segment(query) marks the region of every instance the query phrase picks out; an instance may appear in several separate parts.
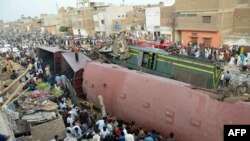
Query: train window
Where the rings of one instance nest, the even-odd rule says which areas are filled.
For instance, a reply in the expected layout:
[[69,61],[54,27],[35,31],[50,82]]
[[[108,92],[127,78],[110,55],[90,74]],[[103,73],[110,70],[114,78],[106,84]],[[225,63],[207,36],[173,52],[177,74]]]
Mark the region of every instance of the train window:
[[174,123],[174,112],[169,110],[166,110],[165,114],[165,118],[168,123]]
[[125,100],[126,98],[126,94],[122,93],[121,95],[120,93],[120,98]]
[[191,125],[199,127],[201,126],[201,121],[197,119],[192,118],[190,122]]
[[156,54],[154,53],[153,52],[152,56],[151,60],[152,59],[150,64],[150,68],[151,70],[155,70],[156,58]]
[[145,52],[144,52],[142,62],[142,67],[147,68],[148,68],[149,62],[149,53]]
[[105,84],[104,82],[103,87],[106,88],[107,86],[106,82]]

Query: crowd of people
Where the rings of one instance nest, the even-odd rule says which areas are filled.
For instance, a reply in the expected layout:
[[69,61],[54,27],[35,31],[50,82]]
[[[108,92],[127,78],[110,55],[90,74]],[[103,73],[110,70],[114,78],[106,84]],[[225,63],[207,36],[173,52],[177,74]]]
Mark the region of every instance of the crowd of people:
[[[133,121],[129,123],[119,120],[112,116],[100,117],[99,118],[94,115],[92,110],[87,107],[80,108],[75,105],[69,106],[66,98],[63,97],[58,103],[60,112],[63,118],[66,129],[66,137],[62,140],[67,141],[85,141],[89,140],[98,141],[174,141],[174,133],[170,133],[167,139],[162,137],[160,133],[155,130],[147,131],[140,127],[136,125]],[[56,134],[54,140],[58,141],[60,140]]]
[[[167,139],[162,137],[159,132],[153,130],[149,132],[138,126],[133,122],[129,123],[119,120],[112,116],[102,117],[97,117],[92,113],[95,112],[87,107],[83,107],[79,108],[78,106],[74,105],[71,99],[66,81],[66,76],[57,74],[55,76],[51,71],[50,65],[45,63],[44,60],[39,59],[35,54],[35,47],[43,45],[54,46],[58,46],[62,48],[70,47],[72,44],[78,46],[78,47],[86,44],[93,45],[98,43],[97,40],[104,40],[96,36],[95,39],[89,38],[81,42],[70,37],[68,39],[64,39],[60,41],[60,37],[52,36],[49,38],[44,38],[40,40],[34,39],[34,37],[29,35],[23,35],[15,38],[8,36],[10,38],[6,38],[6,36],[1,36],[2,42],[4,38],[4,43],[8,43],[13,46],[17,46],[20,51],[18,52],[13,52],[11,51],[1,55],[7,58],[8,61],[13,61],[25,67],[29,64],[33,64],[32,70],[24,76],[20,81],[24,83],[28,81],[25,89],[28,88],[33,91],[36,90],[36,81],[40,79],[50,84],[54,88],[60,89],[64,92],[63,96],[54,101],[58,103],[59,110],[65,125],[66,129],[66,133],[65,138],[61,138],[57,135],[55,135],[54,141],[64,140],[67,141],[93,140],[94,141],[129,141],[159,141]],[[12,70],[13,75],[11,75],[11,79],[17,78],[17,73],[11,68],[11,63],[8,63],[10,68],[5,70]],[[167,140],[170,141],[174,141],[174,135],[175,134],[171,133]],[[25,44],[29,47],[25,49],[21,45]],[[111,41],[111,37],[103,39]]]
[[[97,36],[90,37],[90,36],[83,39],[72,36],[65,37],[61,37],[53,35],[37,35],[33,36],[28,34],[18,34],[15,36],[12,34],[1,34],[0,39],[0,44],[8,43],[18,48],[20,52],[13,52],[11,51],[1,55],[8,59],[21,64],[22,66],[27,67],[29,63],[33,64],[33,68],[31,72],[26,75],[22,80],[22,82],[29,80],[27,87],[31,90],[35,90],[35,81],[39,79],[49,83],[52,87],[64,90],[64,95],[60,98],[57,101],[60,113],[63,119],[66,129],[66,137],[60,139],[58,135],[55,135],[54,141],[62,140],[67,141],[93,140],[94,141],[164,141],[174,141],[174,133],[170,133],[167,138],[162,137],[160,133],[155,130],[147,131],[132,121],[130,123],[117,119],[113,116],[99,117],[94,116],[93,110],[89,109],[89,107],[79,107],[73,104],[72,104],[66,82],[66,75],[53,75],[49,64],[45,64],[44,61],[36,57],[35,52],[35,47],[40,46],[56,46],[63,49],[69,49],[73,47],[92,49],[94,45],[101,43],[110,43],[111,45],[115,38],[111,36],[105,37]],[[181,55],[192,56],[199,58],[209,59],[213,61],[227,62],[231,65],[239,66],[243,71],[247,71],[248,67],[250,64],[250,53],[246,54],[240,51],[240,48],[231,46],[227,49],[223,48],[215,49],[203,47],[202,45],[191,45],[188,47],[183,47],[177,43],[178,51],[177,53]],[[221,76],[221,86],[228,86],[230,78],[230,74],[228,71]],[[15,79],[17,75],[15,70],[12,71],[11,79]],[[24,43],[29,48],[23,48]],[[12,68],[3,70],[4,72]],[[78,62],[78,57],[76,59]]]
[[195,58],[203,58],[208,59],[212,61],[229,62],[229,65],[232,65],[243,66],[244,64],[249,65],[250,55],[250,53],[249,52],[245,52],[238,46],[230,46],[227,48],[211,48],[205,47],[201,45],[193,45],[191,44],[187,47],[181,47],[180,45],[180,49],[179,54],[184,55],[197,57]]

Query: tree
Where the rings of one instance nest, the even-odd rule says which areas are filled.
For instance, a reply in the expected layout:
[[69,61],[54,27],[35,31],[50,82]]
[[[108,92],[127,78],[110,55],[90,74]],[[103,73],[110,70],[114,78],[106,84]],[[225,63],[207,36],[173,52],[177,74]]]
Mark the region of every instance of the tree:
[[61,32],[68,32],[68,28],[63,26],[61,26],[59,30]]

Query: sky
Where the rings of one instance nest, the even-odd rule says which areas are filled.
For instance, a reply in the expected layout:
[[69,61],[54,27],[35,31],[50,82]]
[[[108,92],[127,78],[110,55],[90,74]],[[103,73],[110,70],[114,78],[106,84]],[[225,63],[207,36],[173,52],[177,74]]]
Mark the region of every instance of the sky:
[[[12,21],[16,20],[20,18],[22,14],[26,17],[29,16],[33,17],[38,16],[42,13],[56,14],[57,12],[57,4],[59,8],[63,6],[63,7],[67,7],[71,6],[72,7],[76,7],[76,0],[0,0],[0,20],[4,20],[4,22]],[[170,5],[174,3],[175,0],[124,0],[125,5],[140,4],[155,4],[161,2],[159,1],[164,1],[166,5]],[[89,0],[92,2],[100,2],[111,3],[115,5],[119,5],[122,4],[122,0]]]

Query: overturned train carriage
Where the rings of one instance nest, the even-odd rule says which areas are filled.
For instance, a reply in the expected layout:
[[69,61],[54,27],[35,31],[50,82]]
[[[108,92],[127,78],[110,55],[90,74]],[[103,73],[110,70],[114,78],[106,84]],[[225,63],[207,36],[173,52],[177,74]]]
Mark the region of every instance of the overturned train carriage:
[[87,98],[94,103],[95,106],[100,107],[98,99],[98,94],[103,97],[107,112],[129,122],[131,121],[135,121],[137,125],[142,126],[147,129],[156,129],[164,135],[166,135],[170,132],[174,132],[176,135],[176,139],[186,141],[223,141],[223,128],[225,124],[250,124],[250,103],[240,101],[232,104],[218,101],[211,98],[207,95],[200,91],[190,88],[190,84],[185,83],[174,80],[127,69],[114,65],[106,64],[102,64],[94,62],[88,62],[84,68],[83,79],[83,89],[87,94]]
[[196,86],[206,88],[214,88],[218,87],[219,83],[220,76],[223,71],[219,67],[208,60],[204,60],[196,58],[185,56],[168,54],[168,53],[160,49],[152,48],[129,46],[129,52],[130,56],[127,60],[122,61],[111,56],[107,56],[111,61],[111,62],[133,69],[164,77],[170,78],[184,82],[189,83]]

